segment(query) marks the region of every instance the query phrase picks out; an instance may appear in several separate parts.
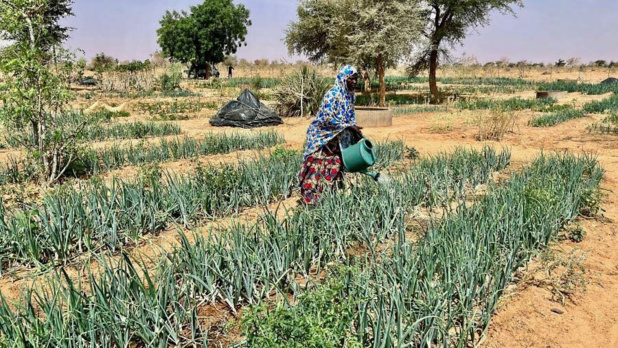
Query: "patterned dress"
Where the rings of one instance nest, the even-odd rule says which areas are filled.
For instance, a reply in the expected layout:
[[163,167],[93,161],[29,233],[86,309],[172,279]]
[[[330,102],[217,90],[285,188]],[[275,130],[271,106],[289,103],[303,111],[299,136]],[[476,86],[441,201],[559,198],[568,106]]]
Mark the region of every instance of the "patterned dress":
[[353,143],[355,135],[346,128],[356,125],[354,104],[355,100],[354,91],[348,91],[346,79],[358,73],[356,69],[350,66],[345,66],[340,69],[334,86],[326,94],[319,111],[307,131],[307,144],[304,153],[303,164],[299,173],[301,197],[306,204],[314,204],[318,202],[322,193],[326,190],[339,188],[342,184],[343,174],[343,164],[341,156],[341,148],[345,148]]

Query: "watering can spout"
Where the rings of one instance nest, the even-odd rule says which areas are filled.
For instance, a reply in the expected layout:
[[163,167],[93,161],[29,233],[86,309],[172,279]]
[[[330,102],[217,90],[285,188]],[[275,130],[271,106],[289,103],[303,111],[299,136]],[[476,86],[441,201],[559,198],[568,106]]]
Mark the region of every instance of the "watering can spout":
[[363,170],[359,172],[366,175],[367,175],[371,177],[376,181],[379,181],[380,175],[380,173],[378,173],[370,172],[366,170]]

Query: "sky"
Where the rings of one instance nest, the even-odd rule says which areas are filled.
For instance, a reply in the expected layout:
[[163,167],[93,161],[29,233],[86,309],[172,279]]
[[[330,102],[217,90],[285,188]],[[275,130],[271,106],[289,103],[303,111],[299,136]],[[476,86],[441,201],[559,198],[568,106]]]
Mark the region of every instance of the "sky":
[[[513,61],[554,62],[561,58],[579,57],[585,62],[601,59],[618,61],[618,29],[616,18],[618,11],[618,0],[524,0],[525,8],[516,8],[516,16],[493,13],[489,25],[470,32],[463,45],[455,47],[455,56],[475,56],[481,63],[506,57]],[[74,0],[74,15],[64,22],[75,29],[67,43],[68,47],[83,49],[87,58],[93,57],[96,53],[103,52],[121,60],[146,59],[158,48],[156,33],[160,19],[167,10],[188,10],[190,6],[203,1],[196,0]],[[251,12],[252,26],[248,27],[247,45],[239,49],[236,56],[252,60],[260,58],[281,59],[293,62],[303,57],[290,57],[283,41],[287,25],[296,19],[297,0],[235,0],[236,3],[243,3]]]

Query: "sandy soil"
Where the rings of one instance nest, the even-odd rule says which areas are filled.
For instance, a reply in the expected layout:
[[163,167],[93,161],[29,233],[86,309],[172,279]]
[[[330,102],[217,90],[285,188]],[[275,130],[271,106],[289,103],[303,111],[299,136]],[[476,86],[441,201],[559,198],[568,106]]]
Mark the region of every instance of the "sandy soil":
[[[486,144],[511,147],[515,162],[525,163],[543,151],[567,151],[575,153],[590,152],[596,154],[607,172],[603,185],[609,195],[604,205],[606,219],[581,220],[588,236],[580,244],[562,243],[553,246],[558,253],[567,253],[574,248],[579,249],[586,257],[584,264],[587,270],[586,277],[588,284],[584,292],[578,292],[573,300],[562,305],[552,300],[551,293],[546,289],[527,284],[516,285],[501,302],[498,312],[494,317],[482,345],[488,347],[577,347],[586,345],[593,347],[618,346],[618,278],[618,254],[614,250],[618,240],[618,206],[615,192],[618,188],[618,137],[588,134],[586,127],[602,116],[590,116],[548,128],[533,128],[526,125],[527,121],[536,114],[529,111],[519,112],[519,118],[514,132],[507,134],[501,142],[480,142],[476,140],[477,128],[473,121],[483,112],[448,112],[419,114],[395,117],[393,127],[365,129],[365,135],[376,140],[401,139],[424,155],[451,151],[454,147],[463,145],[479,148]],[[311,119],[285,119],[285,124],[274,129],[285,135],[286,147],[300,149],[305,139],[305,131]],[[153,251],[161,247],[167,249],[176,244],[177,231],[171,230],[147,239],[132,252],[153,255]],[[13,297],[20,291],[21,286],[30,282],[32,275],[27,272],[0,280],[0,290],[4,296]],[[193,119],[178,122],[186,134],[197,137],[211,131],[228,131],[232,129],[211,128],[207,119]],[[578,104],[602,98],[604,96],[584,96],[573,92],[560,102]],[[192,168],[192,160],[164,164],[165,168],[182,171]],[[224,162],[239,159],[251,153],[223,155],[216,159]],[[254,212],[250,210],[235,218],[250,219],[255,217]],[[112,173],[123,176],[135,172],[134,167]],[[588,78],[599,81],[606,77],[602,71]],[[558,78],[577,78],[577,72],[566,73]],[[7,151],[0,151],[0,157],[6,156]],[[563,314],[557,314],[551,309],[559,309]],[[293,206],[293,198],[285,203]]]

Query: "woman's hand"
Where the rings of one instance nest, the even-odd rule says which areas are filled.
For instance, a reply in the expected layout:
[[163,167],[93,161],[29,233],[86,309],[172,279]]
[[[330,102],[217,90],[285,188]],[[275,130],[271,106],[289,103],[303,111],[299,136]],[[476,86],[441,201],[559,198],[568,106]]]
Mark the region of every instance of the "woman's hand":
[[364,128],[356,125],[348,127],[353,131],[357,133],[358,135],[362,136],[362,129]]

